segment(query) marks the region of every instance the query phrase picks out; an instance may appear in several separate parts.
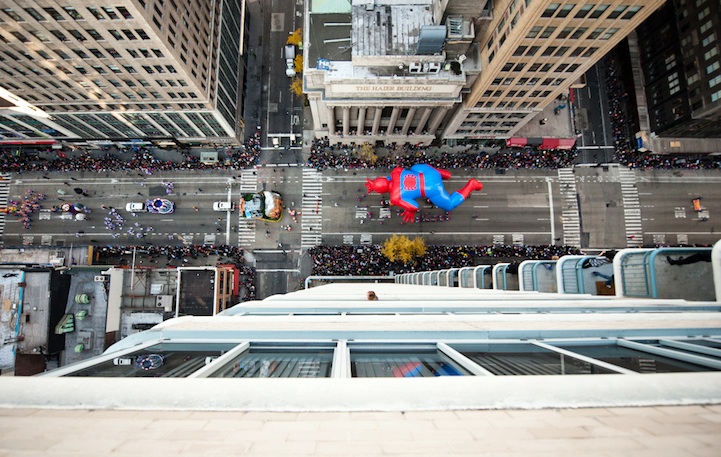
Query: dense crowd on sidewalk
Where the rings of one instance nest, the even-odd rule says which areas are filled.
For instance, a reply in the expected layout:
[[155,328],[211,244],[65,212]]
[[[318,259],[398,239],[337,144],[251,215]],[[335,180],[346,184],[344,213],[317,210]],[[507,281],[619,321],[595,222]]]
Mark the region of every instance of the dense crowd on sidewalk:
[[244,264],[243,249],[239,247],[226,245],[213,246],[197,245],[170,246],[152,245],[146,245],[132,246],[128,245],[126,246],[110,246],[96,247],[94,251],[98,253],[100,263],[132,254],[135,248],[136,253],[145,255],[152,260],[164,257],[169,261],[175,260],[179,260],[184,263],[183,260],[193,259],[197,259],[201,257],[218,256],[217,263],[232,263],[238,265]]
[[307,165],[320,170],[332,168],[357,169],[388,169],[400,166],[408,168],[417,163],[425,163],[435,167],[447,169],[470,168],[503,168],[507,169],[550,168],[554,169],[571,166],[577,155],[575,150],[568,151],[515,148],[506,148],[496,152],[487,152],[477,145],[469,146],[462,150],[452,151],[433,150],[408,144],[390,146],[387,153],[373,159],[362,157],[353,146],[343,145],[331,145],[326,138],[313,140]]
[[106,150],[89,151],[83,150],[80,155],[69,153],[71,156],[62,151],[46,150],[43,155],[38,153],[30,154],[15,154],[7,152],[0,155],[0,172],[10,173],[35,172],[80,172],[84,171],[99,172],[127,171],[138,170],[148,174],[159,171],[179,170],[240,169],[251,168],[257,164],[260,153],[260,137],[257,132],[242,148],[226,148],[219,152],[218,163],[203,163],[199,156],[191,155],[187,150],[177,149],[178,160],[161,160],[147,148],[130,148],[113,152]]
[[320,245],[309,250],[313,263],[313,275],[386,275],[392,272],[397,274],[418,271],[425,271],[472,266],[488,263],[488,259],[494,259],[491,264],[504,259],[512,259],[516,261],[530,259],[549,259],[559,256],[582,253],[576,247],[547,245],[531,246],[502,245],[476,246],[465,245],[461,246],[428,246],[426,254],[414,264],[405,264],[389,261],[381,252],[381,245],[363,246],[332,246]]
[[605,77],[605,84],[609,102],[609,111],[613,133],[613,138],[615,151],[614,160],[631,168],[654,169],[721,169],[721,157],[715,155],[699,154],[661,155],[638,151],[632,133],[639,129],[634,125],[629,113],[630,107],[629,93],[624,84],[621,65],[617,59],[608,59]]

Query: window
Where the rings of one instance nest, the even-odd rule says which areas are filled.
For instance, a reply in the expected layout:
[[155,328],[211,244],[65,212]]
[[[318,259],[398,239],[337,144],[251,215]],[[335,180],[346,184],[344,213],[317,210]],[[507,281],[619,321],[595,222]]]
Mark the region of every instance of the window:
[[721,64],[717,61],[707,66],[706,71],[709,75],[720,68],[721,66]]
[[712,43],[716,41],[716,35],[717,34],[713,33],[712,34],[706,37],[702,40],[702,46],[705,47]]
[[611,38],[619,29],[617,28],[610,28],[599,38],[602,40],[607,40]]
[[64,21],[65,19],[58,11],[51,7],[48,7],[44,8],[45,13],[46,11],[54,20],[59,21]]
[[535,56],[540,49],[540,46],[531,46],[526,54],[527,57],[530,57]]
[[599,18],[609,7],[609,5],[600,5],[591,13],[590,18]]
[[593,5],[582,5],[579,9],[574,17],[579,19],[581,18],[585,18],[591,10],[593,7]]
[[88,51],[92,53],[95,57],[102,59],[106,58],[104,54],[103,54],[96,48],[88,48]]
[[159,58],[163,58],[164,56],[164,54],[158,49],[152,49],[152,51],[155,55],[155,56]]
[[608,19],[615,19],[619,17],[627,8],[627,6],[626,5],[622,5],[617,7],[608,15]]
[[92,65],[92,67],[97,73],[102,74],[107,74],[107,72],[102,66],[96,65]]
[[721,83],[721,75],[719,75],[709,80],[709,88],[712,88]]
[[604,32],[605,28],[597,28],[589,34],[587,38],[590,39],[596,39]]
[[712,28],[712,22],[713,21],[709,20],[701,26],[699,30],[700,34],[704,34],[704,33]]
[[113,29],[109,29],[108,31],[115,39],[119,41],[123,41],[124,39],[124,38],[118,31]]
[[549,46],[543,51],[542,56],[544,57],[548,57],[550,56],[556,51],[557,47],[553,46]]
[[46,21],[46,18],[34,8],[25,8],[25,11],[37,21],[42,22],[42,21]]
[[543,27],[537,26],[533,26],[529,31],[526,37],[527,38],[534,38],[538,36],[542,28]]
[[47,53],[45,51],[39,50],[34,51],[44,59],[46,60],[50,60],[51,58],[51,56]]
[[127,65],[123,65],[123,68],[129,73],[133,74],[137,73],[137,71],[133,66]]
[[709,15],[710,13],[710,7],[707,7],[698,13],[698,17],[699,21],[703,19]]
[[154,72],[153,68],[151,66],[143,65],[142,67],[145,71],[145,72],[149,74],[153,74]]
[[556,57],[561,57],[564,55],[568,52],[569,48],[568,46],[563,46],[559,47],[557,52],[553,55]]
[[142,57],[148,58],[152,58],[152,56],[147,49],[142,49],[142,48],[138,51],[144,56]]
[[542,38],[549,38],[553,33],[556,29],[556,27],[550,26],[549,26],[545,28],[540,36]]
[[573,27],[566,27],[562,29],[557,36],[557,38],[562,39],[564,39],[570,35],[574,29]]
[[92,38],[97,41],[104,41],[104,39],[100,33],[97,30],[93,29],[86,29],[85,32],[89,34]]
[[50,41],[48,37],[39,32],[35,31],[30,31],[31,34],[40,41],[42,42],[46,42]]
[[29,39],[19,32],[15,31],[11,32],[11,34],[16,37],[15,38],[24,43],[26,43],[30,41]]
[[79,49],[73,49],[73,51],[76,55],[82,59],[87,59],[89,58],[87,54],[83,51]]
[[560,9],[557,15],[555,16],[558,18],[564,18],[568,16],[575,6],[575,4],[564,4]]
[[118,74],[122,73],[122,71],[118,66],[114,65],[108,65],[108,67],[113,73]]
[[559,3],[551,3],[546,9],[543,13],[542,16],[544,18],[549,18],[553,17],[554,13],[559,9],[560,5]]
[[102,7],[108,17],[112,20],[120,19],[119,18],[119,17],[115,12],[113,8],[107,7]]
[[164,73],[166,72],[164,68],[160,65],[155,65],[154,67],[157,72],[160,73]]
[[126,50],[131,56],[131,57],[135,58],[139,58],[140,56],[138,52],[136,50],[132,49],[128,49]]
[[148,34],[142,29],[136,29],[135,31],[142,40],[149,40],[150,38]]
[[[177,84],[175,80],[169,79],[167,80],[166,80],[169,86],[173,87],[177,87]],[[402,115],[401,118],[402,118],[406,117]],[[408,112],[404,113],[407,114],[407,113]]]
[[122,56],[113,48],[105,48],[105,51],[109,54],[114,58],[119,58]]
[[518,57],[523,55],[527,48],[526,46],[518,46],[514,51],[513,56],[517,56]]
[[598,48],[596,47],[590,47],[583,55],[583,57],[590,57],[598,51]]
[[624,15],[622,19],[627,20],[629,20],[633,18],[642,8],[642,6],[631,6]]
[[166,65],[166,67],[169,73],[177,73],[176,69],[171,65]]
[[130,13],[125,7],[119,6],[118,8],[117,6],[117,11],[127,20],[133,19],[133,17]]
[[164,80],[160,80],[160,79],[156,81],[159,86],[162,87],[167,87],[167,84],[164,82],[165,81]]
[[705,53],[704,54],[704,58],[705,60],[709,60],[713,57],[718,55],[718,51],[717,47],[714,47]]
[[586,32],[589,29],[586,27],[579,27],[579,28],[575,30],[575,31],[571,36],[570,38],[573,39],[578,39],[582,37]]
[[130,40],[137,40],[137,38],[133,32],[131,30],[127,29],[123,29],[122,31],[125,36]]
[[522,71],[525,66],[525,63],[519,63],[514,67],[513,71],[518,72]]
[[581,55],[586,49],[585,47],[577,47],[571,52],[570,57],[577,57]]
[[72,7],[66,6],[68,7],[63,7],[63,8],[70,17],[76,20],[82,20],[83,18],[81,14],[73,7]]
[[87,39],[83,34],[78,31],[73,29],[74,30],[69,30],[69,33],[77,40],[83,42],[81,41],[86,41]]
[[97,8],[93,7],[87,7],[87,10],[98,20],[105,20],[105,18],[103,15]]
[[714,102],[715,102],[721,99],[721,90],[720,90],[711,94],[711,101]]
[[85,67],[79,65],[75,65],[74,67],[79,73],[84,75],[87,74],[87,69],[86,71]]
[[67,41],[67,37],[61,32],[57,30],[51,30],[51,33],[60,41]]
[[60,50],[56,50],[52,51],[55,52],[61,59],[65,60],[69,60],[71,59],[69,55]]

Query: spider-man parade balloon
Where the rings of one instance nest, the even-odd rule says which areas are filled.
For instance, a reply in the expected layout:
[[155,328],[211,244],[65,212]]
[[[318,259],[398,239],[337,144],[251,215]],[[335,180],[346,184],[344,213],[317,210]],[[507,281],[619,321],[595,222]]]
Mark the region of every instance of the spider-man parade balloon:
[[450,212],[461,204],[474,191],[480,191],[484,185],[475,179],[469,179],[465,186],[459,190],[450,194],[446,192],[442,180],[450,178],[451,174],[448,170],[438,169],[426,164],[415,164],[408,170],[401,167],[394,168],[390,177],[380,177],[373,180],[367,179],[365,185],[369,192],[390,193],[390,201],[392,205],[398,206],[404,210],[402,217],[405,222],[412,222],[419,208],[416,202],[416,198],[427,198],[436,206]]

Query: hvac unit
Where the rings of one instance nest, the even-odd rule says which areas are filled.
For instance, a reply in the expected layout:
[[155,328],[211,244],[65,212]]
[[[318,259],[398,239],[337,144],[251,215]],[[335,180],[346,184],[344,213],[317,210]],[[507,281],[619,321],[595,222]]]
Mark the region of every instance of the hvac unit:
[[430,73],[439,73],[441,69],[441,64],[436,62],[432,62],[428,64],[428,66],[427,71]]
[[151,284],[151,289],[150,291],[151,295],[158,295],[162,294],[165,290],[165,284],[159,283],[155,283]]
[[423,65],[419,62],[411,62],[409,66],[409,73],[421,73],[423,70]]
[[107,282],[108,278],[107,276],[103,275],[97,275],[95,276],[94,277],[94,282]]
[[168,312],[172,311],[173,301],[174,296],[170,295],[157,295],[156,298],[156,307],[160,308],[160,307],[164,308],[164,312]]

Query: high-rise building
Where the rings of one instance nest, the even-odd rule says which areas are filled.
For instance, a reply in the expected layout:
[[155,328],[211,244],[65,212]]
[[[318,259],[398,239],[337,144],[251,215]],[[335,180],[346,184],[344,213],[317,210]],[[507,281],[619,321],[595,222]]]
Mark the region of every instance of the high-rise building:
[[0,140],[6,141],[51,139],[93,142],[114,141],[139,141],[194,143],[237,143],[242,136],[243,81],[245,73],[244,54],[246,27],[245,1],[120,0],[115,2],[20,1],[4,0],[0,2],[0,86],[46,113],[48,117],[0,110]]
[[651,131],[660,136],[694,138],[721,138],[721,61],[719,46],[721,23],[721,4],[712,0],[684,1],[667,1],[664,6],[642,23],[637,30],[639,51],[641,59]]
[[359,1],[328,10],[328,2],[307,2],[304,85],[309,101],[317,136],[329,136],[331,142],[405,142],[427,144],[435,140],[452,140],[508,138],[578,81],[587,70],[663,3],[663,0],[642,1],[617,0],[600,3],[554,2],[546,0],[510,0],[493,2],[462,0]]
[[[272,446],[252,445],[255,454],[345,454],[340,447],[327,447],[334,441],[353,442],[363,436],[394,443],[384,455],[446,455],[449,450],[510,449],[537,454],[548,446],[551,452],[619,448],[645,455],[648,445],[712,456],[718,444],[721,361],[721,241],[713,248],[623,249],[612,260],[594,255],[566,255],[557,260],[527,260],[512,274],[507,263],[412,273],[385,278],[336,277],[328,284],[240,304],[213,316],[186,316],[165,321],[151,329],[128,336],[101,355],[33,377],[0,376],[0,406],[15,408],[3,422],[8,431],[0,446],[19,441],[25,452],[57,444],[8,427],[52,417],[74,417],[68,421],[90,450],[104,445],[90,440],[89,429],[113,442],[126,433],[124,448],[162,448],[155,440],[166,437],[205,453],[219,442],[231,450],[257,439],[280,441]],[[160,409],[164,418],[187,419],[185,433],[171,433],[155,420]],[[143,428],[167,433],[141,440]],[[380,447],[355,448],[359,453],[379,454]],[[511,290],[507,276],[516,275],[516,290]],[[264,425],[273,419],[287,421],[281,425]],[[55,431],[57,419],[46,422]]]
[[474,82],[462,103],[444,125],[442,139],[508,138],[581,79],[583,74],[660,6],[664,0],[640,1],[617,0],[603,2],[582,3],[566,1],[509,0],[495,2],[491,19],[479,32],[481,74]]

